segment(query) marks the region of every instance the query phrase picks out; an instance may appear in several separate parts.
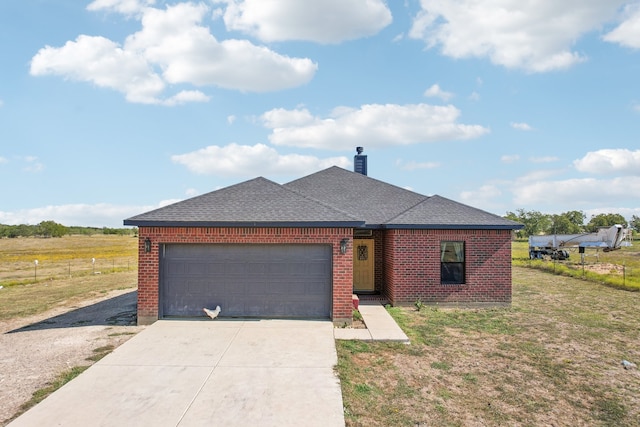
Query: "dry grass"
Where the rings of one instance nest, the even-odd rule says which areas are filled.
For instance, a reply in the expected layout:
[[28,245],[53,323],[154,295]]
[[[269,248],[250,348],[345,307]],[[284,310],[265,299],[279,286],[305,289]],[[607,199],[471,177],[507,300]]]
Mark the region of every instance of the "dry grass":
[[[137,239],[129,236],[96,235],[92,236],[66,236],[62,238],[43,239],[35,238],[0,239],[0,287],[0,320],[29,316],[63,304],[71,305],[75,302],[97,296],[116,289],[136,288],[137,279]],[[35,258],[39,260],[36,280],[34,262]],[[92,262],[92,257],[96,259],[95,266]]]
[[561,261],[545,260],[530,260],[528,253],[528,243],[524,241],[517,241],[512,244],[513,265],[538,269],[555,273],[583,279],[622,289],[640,291],[640,250],[638,246],[640,242],[635,242],[634,246],[621,248],[615,251],[607,252],[587,247],[583,262],[577,248],[568,249],[570,256],[568,260]]
[[411,339],[412,345],[352,342],[338,342],[339,363],[337,369],[341,379],[347,424],[351,426],[488,426],[581,425],[640,426],[640,373],[637,369],[625,370],[621,364],[622,359],[640,363],[640,320],[637,315],[640,293],[622,291],[584,281],[516,267],[514,271],[513,306],[507,309],[479,310],[424,308],[420,311],[410,308],[391,308],[390,311]]
[[[58,238],[30,238],[0,239],[0,285],[6,287],[21,284],[100,273],[106,273],[137,270],[137,238],[129,236],[103,235],[75,235]],[[34,260],[38,260],[37,268]]]

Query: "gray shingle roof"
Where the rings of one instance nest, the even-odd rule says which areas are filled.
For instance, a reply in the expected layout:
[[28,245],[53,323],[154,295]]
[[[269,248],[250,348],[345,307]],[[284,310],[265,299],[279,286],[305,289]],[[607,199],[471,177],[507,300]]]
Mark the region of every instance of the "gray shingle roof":
[[428,198],[428,197],[369,177],[334,166],[316,173],[285,184],[286,187],[325,203],[366,221],[367,225],[379,225],[398,215]]
[[438,196],[429,197],[356,173],[335,166],[282,185],[260,177],[132,217],[124,221],[124,225],[143,226],[270,226],[293,227],[309,226],[330,227],[412,228],[495,229],[520,229],[521,225],[484,211]]
[[125,220],[125,225],[144,226],[170,225],[181,226],[231,226],[334,226],[355,227],[363,225],[363,221],[284,187],[267,179],[260,177],[167,206]]
[[402,228],[475,229],[517,229],[522,227],[518,224],[491,213],[438,196],[434,195],[406,211],[384,223],[386,228]]

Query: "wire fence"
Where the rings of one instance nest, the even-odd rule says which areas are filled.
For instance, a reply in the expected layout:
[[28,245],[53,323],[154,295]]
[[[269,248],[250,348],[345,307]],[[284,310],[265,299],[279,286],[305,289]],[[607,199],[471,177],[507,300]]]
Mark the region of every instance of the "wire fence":
[[633,264],[606,262],[588,262],[585,258],[585,261],[570,261],[540,260],[514,260],[514,264],[547,271],[558,274],[585,279],[624,289],[633,290],[640,290],[640,268]]
[[61,260],[49,260],[45,259],[41,260],[35,259],[31,262],[16,262],[0,263],[0,286],[8,286],[74,277],[114,273],[130,271],[136,271],[138,267],[137,261],[137,257],[116,257],[106,258],[94,257],[96,258]]

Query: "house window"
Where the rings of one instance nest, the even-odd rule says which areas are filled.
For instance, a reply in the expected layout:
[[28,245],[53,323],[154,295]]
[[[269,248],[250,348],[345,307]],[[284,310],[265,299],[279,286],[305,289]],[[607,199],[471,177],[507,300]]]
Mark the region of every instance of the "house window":
[[441,284],[465,284],[465,251],[464,242],[456,241],[441,241]]

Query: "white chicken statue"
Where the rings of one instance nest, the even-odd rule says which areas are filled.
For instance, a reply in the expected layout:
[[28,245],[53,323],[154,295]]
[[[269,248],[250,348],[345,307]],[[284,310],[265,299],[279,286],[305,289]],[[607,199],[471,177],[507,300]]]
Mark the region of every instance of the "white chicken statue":
[[215,319],[219,314],[221,310],[221,308],[218,304],[214,310],[211,310],[207,308],[203,308],[203,310],[211,319]]

